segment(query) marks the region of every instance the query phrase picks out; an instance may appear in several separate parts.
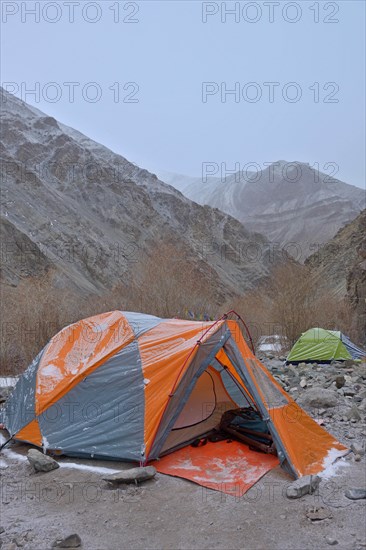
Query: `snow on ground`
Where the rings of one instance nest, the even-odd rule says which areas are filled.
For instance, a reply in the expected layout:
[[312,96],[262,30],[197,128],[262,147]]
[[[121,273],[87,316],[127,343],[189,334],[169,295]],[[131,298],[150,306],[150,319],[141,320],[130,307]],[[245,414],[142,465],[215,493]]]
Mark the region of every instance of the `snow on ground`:
[[[350,464],[341,457],[346,452],[335,449],[330,449],[327,456],[323,461],[324,469],[319,475],[322,479],[327,480],[340,474],[340,470]],[[58,459],[58,462],[61,468],[80,470],[94,473],[107,474],[117,473],[122,470],[119,470],[111,468],[101,467],[97,465],[88,465],[80,463],[68,462]],[[3,458],[0,459],[0,469],[8,468],[7,459],[15,461],[23,462],[27,460],[27,456],[13,451],[9,448],[5,447],[1,452]],[[7,440],[1,433],[0,436],[0,446]],[[178,467],[184,469],[185,465],[186,464],[182,463]],[[191,469],[192,469],[192,465],[186,465]]]
[[73,463],[59,461],[60,467],[85,471],[96,473],[107,474],[112,474],[120,472],[121,470],[97,466],[93,466],[89,465]]
[[0,377],[0,388],[3,387],[14,387],[18,380],[18,377]]
[[[59,464],[61,468],[73,469],[87,471],[95,473],[107,474],[111,474],[116,473],[120,471],[115,469],[91,465],[79,464],[71,462],[63,462],[62,460],[58,460]],[[13,460],[23,462],[27,460],[27,456],[15,452],[10,449],[5,447],[0,453],[4,456],[0,460],[0,469],[4,469],[8,467],[7,460]],[[5,443],[6,439],[1,433],[0,436],[0,446]]]
[[328,455],[324,459],[323,463],[324,469],[319,475],[322,479],[327,480],[340,474],[343,467],[349,467],[350,463],[345,461],[344,455],[348,454],[348,451],[340,451],[334,448],[329,450]]

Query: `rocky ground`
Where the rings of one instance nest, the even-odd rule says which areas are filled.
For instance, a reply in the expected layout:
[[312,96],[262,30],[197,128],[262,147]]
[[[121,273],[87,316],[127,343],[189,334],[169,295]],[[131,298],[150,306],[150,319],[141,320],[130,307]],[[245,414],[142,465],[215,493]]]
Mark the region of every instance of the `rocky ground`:
[[[278,467],[268,473],[240,499],[209,490],[184,480],[159,474],[155,478],[137,486],[111,486],[103,480],[108,468],[114,470],[129,467],[120,463],[64,459],[60,460],[60,469],[37,473],[25,458],[30,446],[16,443],[5,449],[0,459],[1,503],[0,550],[47,550],[57,544],[61,547],[79,547],[90,550],[149,549],[285,549],[289,550],[324,549],[334,546],[341,549],[362,550],[366,547],[366,499],[350,500],[344,495],[349,488],[366,488],[365,449],[366,365],[351,362],[317,365],[284,366],[282,357],[262,356],[264,363],[282,385],[312,416],[350,448],[350,453],[327,471],[315,493],[296,499],[287,498],[286,491],[292,479]],[[67,536],[78,535],[62,542]]]
[[311,364],[301,363],[297,365],[284,365],[285,357],[277,358],[272,355],[261,356],[262,361],[285,390],[314,418],[321,422],[323,426],[345,444],[349,446],[354,440],[360,444],[366,435],[366,428],[364,422],[366,411],[366,363],[358,363],[350,360],[343,362],[334,362],[330,364]]

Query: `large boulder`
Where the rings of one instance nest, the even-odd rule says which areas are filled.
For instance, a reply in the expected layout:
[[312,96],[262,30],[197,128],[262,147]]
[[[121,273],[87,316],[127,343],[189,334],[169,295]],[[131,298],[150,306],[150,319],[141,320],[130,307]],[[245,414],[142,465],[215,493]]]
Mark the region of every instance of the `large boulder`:
[[117,485],[121,483],[134,483],[136,484],[148,480],[152,478],[156,475],[156,469],[152,466],[148,466],[144,467],[139,467],[121,471],[114,474],[103,477],[104,480],[114,485]]
[[366,489],[364,488],[354,488],[346,490],[345,495],[347,498],[353,500],[366,499]]
[[35,449],[29,449],[27,456],[28,460],[33,467],[37,472],[48,472],[53,470],[59,468],[58,462],[51,457],[46,455]]
[[58,540],[53,543],[52,547],[55,548],[71,549],[78,548],[81,546],[82,542],[80,536],[77,534],[72,534],[62,540]]
[[295,481],[287,487],[286,495],[288,498],[295,499],[300,498],[307,494],[313,494],[318,487],[320,482],[320,477],[315,475],[308,475],[300,478]]
[[362,417],[356,405],[354,404],[353,404],[346,414],[347,419],[350,420],[360,421]]
[[338,396],[336,392],[332,390],[323,388],[318,386],[308,389],[301,397],[299,401],[300,405],[307,405],[316,408],[323,408],[336,407],[338,400]]
[[352,451],[355,455],[358,455],[363,456],[365,453],[365,444],[364,446],[363,442],[357,443],[359,442],[353,442],[350,447]]
[[2,403],[6,402],[6,401],[12,392],[14,388],[13,386],[8,386],[4,387],[1,387],[0,390],[0,403]]

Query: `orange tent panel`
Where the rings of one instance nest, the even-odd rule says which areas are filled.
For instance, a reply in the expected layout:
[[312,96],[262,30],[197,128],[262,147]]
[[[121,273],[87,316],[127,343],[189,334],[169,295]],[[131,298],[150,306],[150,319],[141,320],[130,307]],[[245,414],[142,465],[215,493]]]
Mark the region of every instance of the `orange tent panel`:
[[23,440],[38,446],[42,446],[42,436],[39,425],[38,420],[34,418],[34,420],[21,429],[14,437],[16,439]]
[[145,451],[148,455],[169,397],[192,361],[197,350],[196,344],[199,339],[206,340],[211,333],[212,323],[201,323],[173,319],[161,323],[146,333],[139,337],[138,341],[145,385]]
[[36,415],[40,414],[59,399],[82,379],[133,340],[134,336],[132,329],[124,316],[118,311],[103,314],[80,321],[65,328],[50,341],[41,359],[37,374],[36,389]]
[[287,406],[270,410],[270,415],[275,425],[292,463],[296,470],[299,476],[309,475],[318,473],[324,469],[335,460],[337,456],[341,456],[348,449],[322,428],[293,400]]

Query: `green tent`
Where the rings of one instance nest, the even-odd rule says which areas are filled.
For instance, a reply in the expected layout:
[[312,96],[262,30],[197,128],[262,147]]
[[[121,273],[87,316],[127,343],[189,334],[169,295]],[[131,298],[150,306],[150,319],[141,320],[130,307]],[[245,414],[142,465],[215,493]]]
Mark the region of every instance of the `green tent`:
[[287,358],[286,363],[313,362],[328,362],[335,360],[358,359],[365,355],[363,351],[350,341],[348,337],[343,334],[339,331],[327,330],[320,328],[311,328],[302,334],[292,348]]

